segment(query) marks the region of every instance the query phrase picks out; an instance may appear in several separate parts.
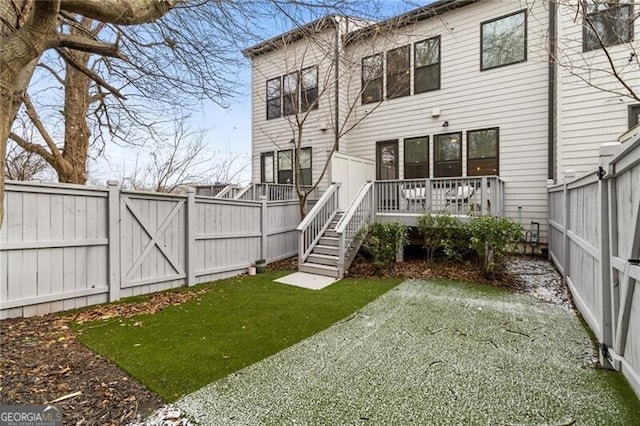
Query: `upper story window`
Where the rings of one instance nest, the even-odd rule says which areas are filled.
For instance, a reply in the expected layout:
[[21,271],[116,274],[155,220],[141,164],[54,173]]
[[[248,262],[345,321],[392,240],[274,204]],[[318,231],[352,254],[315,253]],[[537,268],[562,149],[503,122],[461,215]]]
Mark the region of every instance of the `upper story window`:
[[440,89],[440,36],[415,43],[414,48],[414,94]]
[[498,164],[498,150],[499,128],[490,128],[492,129],[473,130],[467,132],[467,176],[499,175]]
[[462,176],[462,157],[461,146],[462,133],[452,133],[448,134],[434,135],[434,177],[455,177]]
[[604,46],[608,46],[620,44],[633,40],[633,24],[634,20],[633,11],[633,4],[632,0],[620,0],[614,1],[610,0],[606,1],[602,0],[586,0],[584,4],[585,16],[584,14],[583,47],[584,51],[598,49]]
[[410,45],[400,47],[387,51],[387,59],[386,63],[387,67],[387,98],[395,98],[410,95]]
[[311,109],[318,109],[318,67],[310,67],[302,70],[301,87],[301,111],[305,112]]
[[527,57],[527,39],[526,12],[525,10],[484,22],[481,25],[481,70],[485,70],[526,61]]
[[267,81],[267,119],[277,118],[281,116],[281,98],[282,94],[281,89],[281,77],[278,77]]
[[382,101],[383,83],[383,59],[382,54],[377,54],[362,59],[362,104],[378,102]]
[[267,80],[267,119],[271,119],[307,111],[310,109],[317,109],[319,96],[318,85],[318,67],[315,66],[303,69],[300,72],[296,71],[283,76]]
[[298,97],[298,93],[299,75],[297,71],[292,73],[288,74],[283,77],[283,115],[289,115],[297,113]]
[[404,139],[404,179],[429,178],[429,136],[417,137]]

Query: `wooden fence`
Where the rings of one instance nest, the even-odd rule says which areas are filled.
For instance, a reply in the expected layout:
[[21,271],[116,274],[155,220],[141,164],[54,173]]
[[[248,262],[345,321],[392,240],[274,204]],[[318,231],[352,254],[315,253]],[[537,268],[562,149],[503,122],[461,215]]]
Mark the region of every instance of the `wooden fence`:
[[197,196],[192,192],[182,195],[175,195],[121,190],[116,183],[104,188],[70,185],[8,182],[6,186],[4,221],[0,230],[0,318],[35,315],[77,308],[180,286],[197,284],[244,272],[253,261],[263,258],[270,262],[297,254],[297,239],[296,228],[299,222],[298,200],[280,201],[240,201]]
[[601,149],[601,165],[597,170],[563,184],[549,188],[550,257],[562,274],[572,294],[578,308],[594,333],[600,345],[600,358],[603,365],[623,372],[640,398],[640,292],[634,290],[640,280],[640,134],[618,146],[606,146]]

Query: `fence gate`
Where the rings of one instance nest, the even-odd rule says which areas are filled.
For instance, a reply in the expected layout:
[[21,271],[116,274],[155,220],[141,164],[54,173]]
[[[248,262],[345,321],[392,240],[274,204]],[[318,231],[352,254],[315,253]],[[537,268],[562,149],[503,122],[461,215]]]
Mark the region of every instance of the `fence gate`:
[[617,370],[621,368],[631,375],[630,380],[640,380],[629,361],[639,364],[640,359],[640,337],[637,328],[640,321],[640,313],[637,308],[640,301],[640,294],[634,290],[640,279],[640,190],[637,185],[640,180],[640,166],[631,162],[627,165],[622,161],[613,163],[612,178],[609,182],[611,273],[610,299],[611,303],[611,345]]
[[123,191],[121,196],[120,215],[120,258],[121,288],[126,288],[175,280],[185,280],[186,276],[185,266],[186,240],[186,198],[166,197],[155,195],[130,193]]

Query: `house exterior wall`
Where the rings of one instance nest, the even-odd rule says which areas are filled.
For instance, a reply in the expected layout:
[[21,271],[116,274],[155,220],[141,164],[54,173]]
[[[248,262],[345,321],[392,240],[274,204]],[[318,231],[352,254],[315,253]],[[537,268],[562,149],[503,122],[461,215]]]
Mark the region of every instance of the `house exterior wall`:
[[[364,120],[348,134],[340,147],[349,154],[376,161],[376,141],[399,139],[399,178],[404,178],[403,156],[403,138],[426,136],[430,137],[429,162],[430,175],[433,176],[434,162],[433,135],[462,131],[463,176],[467,176],[466,158],[467,152],[467,131],[495,127],[499,127],[499,175],[505,182],[505,214],[518,220],[529,230],[532,221],[541,223],[544,232],[547,217],[546,190],[548,167],[548,101],[547,40],[548,12],[545,2],[490,1],[478,3],[448,12],[434,19],[429,19],[399,30],[385,39],[367,39],[349,48],[348,52],[355,60],[371,54],[371,45],[376,43],[378,52],[440,35],[441,57],[441,89],[433,91],[384,101],[378,104],[357,104],[353,119]],[[480,67],[480,40],[481,22],[500,17],[527,8],[528,3],[532,8],[527,10],[527,61],[482,71]],[[359,85],[350,88],[350,96],[356,97]],[[440,109],[440,116],[431,117],[434,108]],[[449,127],[442,127],[446,120]]]
[[[302,41],[253,57],[253,181],[260,181],[260,152],[284,149],[294,133],[286,118],[266,120],[264,93],[267,79],[284,74],[304,57],[305,65],[319,64],[321,108],[311,114],[305,126],[303,145],[313,146],[314,181],[318,177],[326,160],[326,152],[339,134],[339,152],[376,162],[376,142],[398,140],[398,178],[404,178],[404,138],[429,136],[429,172],[434,177],[434,135],[462,132],[462,176],[468,176],[467,157],[467,131],[491,128],[499,128],[499,177],[505,181],[505,214],[521,222],[527,230],[535,230],[532,222],[541,223],[541,242],[547,241],[547,185],[549,176],[561,181],[564,170],[571,169],[578,173],[592,169],[597,162],[598,147],[603,143],[613,141],[628,128],[628,106],[640,104],[625,96],[620,84],[608,74],[595,70],[607,68],[608,60],[602,48],[583,53],[582,20],[570,4],[575,2],[534,2],[527,0],[485,0],[447,11],[435,17],[345,44],[339,43],[338,94],[339,121],[335,122],[334,57],[318,45],[335,47],[334,29],[324,31],[322,39]],[[362,105],[362,58],[408,44],[411,45],[411,95]],[[527,12],[526,61],[481,71],[481,24],[522,10]],[[414,60],[413,47],[416,42],[435,36],[440,36],[440,89],[415,95],[413,86]],[[630,49],[627,44],[608,48],[622,76],[636,91],[640,91],[640,72],[636,58],[630,62]],[[550,7],[556,4],[557,30],[554,98],[549,65]],[[344,35],[364,24],[340,22],[340,33]],[[326,187],[331,174],[327,173],[321,188]],[[635,33],[640,34],[639,25],[636,21]],[[549,152],[550,141],[554,148]]]
[[[604,49],[599,49],[583,52],[583,28],[581,19],[576,20],[576,9],[568,2],[559,2],[558,19],[558,76],[557,99],[559,124],[558,129],[556,178],[562,180],[564,171],[573,170],[578,175],[593,169],[597,164],[599,146],[607,142],[616,142],[619,136],[628,129],[628,111],[630,105],[638,105],[640,102],[624,95],[627,91],[610,73],[611,67]],[[635,51],[628,43],[608,47],[607,51],[620,75],[636,92],[640,94],[640,69],[637,58],[633,59],[630,53]],[[636,40],[640,37],[640,22],[636,18],[634,31]],[[637,13],[640,7],[636,2],[634,12]]]
[[[335,141],[332,129],[332,120],[334,108],[335,80],[334,54],[335,50],[335,29],[330,28],[310,39],[304,39],[288,44],[278,49],[256,56],[252,60],[252,182],[261,182],[261,153],[274,152],[275,176],[277,183],[277,151],[289,149],[293,147],[290,141],[297,138],[298,127],[302,128],[302,147],[312,147],[312,172],[314,181],[318,179],[327,160],[327,153]],[[304,113],[267,119],[266,100],[267,80],[316,65],[318,66],[318,82],[319,100],[317,109]],[[297,121],[304,121],[303,126],[298,126]]]

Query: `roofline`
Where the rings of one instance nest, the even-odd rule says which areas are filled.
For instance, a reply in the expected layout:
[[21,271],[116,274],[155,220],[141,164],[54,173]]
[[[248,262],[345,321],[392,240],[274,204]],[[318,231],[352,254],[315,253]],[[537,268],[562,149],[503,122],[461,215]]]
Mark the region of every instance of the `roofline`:
[[309,34],[315,34],[329,28],[335,28],[337,24],[337,18],[341,16],[336,14],[331,14],[294,29],[248,48],[243,50],[242,53],[245,57],[251,58],[277,49],[287,43],[291,43],[302,39]]
[[402,28],[424,20],[432,18],[446,12],[472,4],[481,0],[439,0],[435,2],[408,12],[354,31],[348,34],[344,37],[343,42],[346,45],[368,38],[380,32],[380,30],[388,30]]

